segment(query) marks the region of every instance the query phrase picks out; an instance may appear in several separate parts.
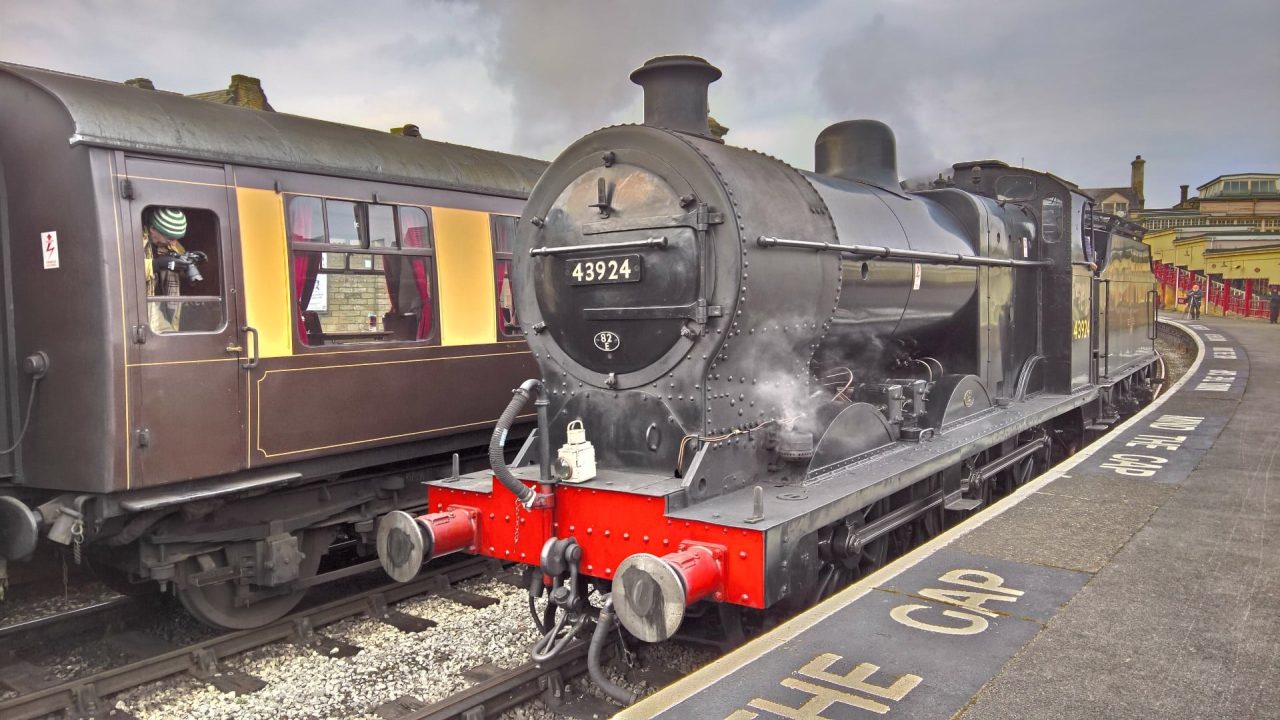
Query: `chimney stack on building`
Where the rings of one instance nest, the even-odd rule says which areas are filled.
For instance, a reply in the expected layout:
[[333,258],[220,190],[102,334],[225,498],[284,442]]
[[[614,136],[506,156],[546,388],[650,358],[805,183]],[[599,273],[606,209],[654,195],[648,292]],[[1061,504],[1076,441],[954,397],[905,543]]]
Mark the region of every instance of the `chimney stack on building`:
[[1145,203],[1144,188],[1145,162],[1139,154],[1131,164],[1131,188],[1137,197],[1139,209],[1143,208]]
[[1180,188],[1180,199],[1179,204],[1183,204],[1187,202],[1188,198],[1189,189],[1189,185],[1184,184],[1179,186]]
[[229,88],[233,101],[229,103],[237,106],[269,111],[273,110],[268,101],[259,79],[255,77],[239,74],[232,74]]

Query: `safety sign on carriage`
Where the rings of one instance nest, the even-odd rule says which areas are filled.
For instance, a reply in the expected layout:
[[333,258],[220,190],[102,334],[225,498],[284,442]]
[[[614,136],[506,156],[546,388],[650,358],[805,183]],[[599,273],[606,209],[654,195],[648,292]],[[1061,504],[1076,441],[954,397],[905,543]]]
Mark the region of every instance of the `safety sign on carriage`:
[[44,269],[56,269],[60,267],[57,233],[53,231],[41,233],[43,264]]

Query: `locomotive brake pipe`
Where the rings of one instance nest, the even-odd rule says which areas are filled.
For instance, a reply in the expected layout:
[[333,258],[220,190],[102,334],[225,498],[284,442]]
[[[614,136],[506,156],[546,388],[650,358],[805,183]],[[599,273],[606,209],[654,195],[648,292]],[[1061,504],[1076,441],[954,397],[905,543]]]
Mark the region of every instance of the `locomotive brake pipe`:
[[760,236],[756,242],[762,248],[781,247],[815,250],[899,262],[921,262],[932,264],[971,266],[1036,267],[1050,266],[1052,262],[1048,260],[1025,260],[992,258],[951,253],[943,253],[877,246],[855,245],[846,245],[824,242],[807,241]]
[[[507,466],[505,458],[505,444],[509,430],[531,395],[536,393],[537,427],[540,473],[539,480],[541,489],[553,485],[550,469],[550,450],[548,408],[549,403],[545,396],[545,388],[539,379],[528,379],[514,392],[514,396],[498,420],[489,444],[489,460],[495,476],[517,499],[527,509],[532,509],[542,495],[536,490],[525,485],[514,477]],[[549,493],[542,506],[549,506]]]

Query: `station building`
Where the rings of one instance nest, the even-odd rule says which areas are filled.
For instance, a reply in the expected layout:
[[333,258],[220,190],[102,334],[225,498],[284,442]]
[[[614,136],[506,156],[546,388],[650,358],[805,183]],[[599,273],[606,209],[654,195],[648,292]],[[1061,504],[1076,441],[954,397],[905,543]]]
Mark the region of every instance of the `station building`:
[[1197,283],[1205,294],[1202,312],[1217,315],[1265,316],[1267,312],[1266,294],[1280,283],[1280,173],[1241,173],[1219,176],[1197,188],[1198,195],[1188,198],[1188,185],[1182,185],[1180,202],[1168,209],[1142,209],[1131,217],[1149,229],[1144,241],[1151,247],[1153,270],[1160,284],[1161,299],[1165,307],[1174,308],[1183,304],[1187,292]]

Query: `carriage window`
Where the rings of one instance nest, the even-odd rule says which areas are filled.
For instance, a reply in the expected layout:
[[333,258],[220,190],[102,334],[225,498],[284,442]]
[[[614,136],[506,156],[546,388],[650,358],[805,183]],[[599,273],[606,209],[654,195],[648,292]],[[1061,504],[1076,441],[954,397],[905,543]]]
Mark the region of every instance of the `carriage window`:
[[422,208],[363,203],[298,196],[289,198],[288,213],[290,243],[292,247],[294,295],[298,310],[298,333],[304,346],[403,341],[430,341],[436,339],[433,294],[434,274],[429,215]]
[[493,243],[495,290],[497,314],[498,339],[509,339],[522,337],[515,308],[511,274],[513,265],[514,238],[517,221],[515,217],[493,215],[491,219],[491,226]]
[[333,244],[356,246],[361,244],[359,236],[359,226],[356,216],[357,203],[341,201],[325,200],[327,227],[327,242]]
[[221,330],[225,324],[220,234],[218,216],[210,210],[189,207],[148,206],[141,214],[148,320],[151,331],[158,334],[212,332]]
[[396,244],[396,233],[393,207],[388,205],[367,205],[369,233],[369,243],[371,248],[394,248]]

